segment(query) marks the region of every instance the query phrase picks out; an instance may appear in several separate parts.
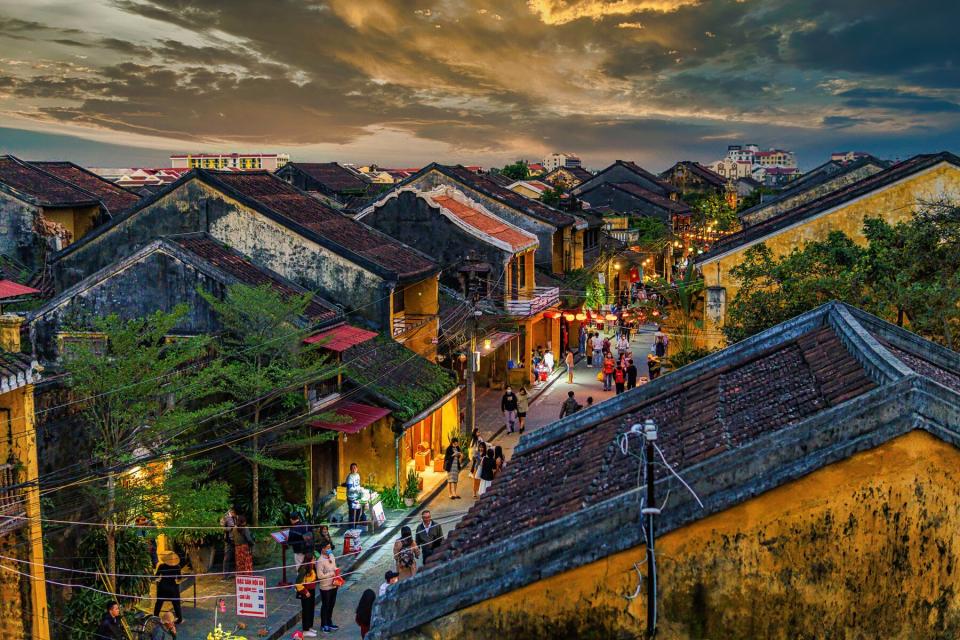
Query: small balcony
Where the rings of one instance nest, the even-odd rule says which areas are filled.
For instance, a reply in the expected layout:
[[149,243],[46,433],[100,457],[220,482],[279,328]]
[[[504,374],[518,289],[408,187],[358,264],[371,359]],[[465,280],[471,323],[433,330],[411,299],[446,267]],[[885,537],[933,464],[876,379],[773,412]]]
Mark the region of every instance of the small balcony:
[[508,315],[516,317],[529,317],[559,304],[559,287],[535,287],[530,291],[512,292],[504,297],[503,306]]
[[2,464],[0,468],[0,516],[4,516],[0,525],[0,535],[14,531],[26,525],[25,495],[23,489],[18,486],[18,472],[16,466],[12,464]]
[[402,342],[404,338],[408,337],[426,325],[437,320],[438,315],[401,313],[394,316],[393,323],[393,330],[392,334],[394,338]]

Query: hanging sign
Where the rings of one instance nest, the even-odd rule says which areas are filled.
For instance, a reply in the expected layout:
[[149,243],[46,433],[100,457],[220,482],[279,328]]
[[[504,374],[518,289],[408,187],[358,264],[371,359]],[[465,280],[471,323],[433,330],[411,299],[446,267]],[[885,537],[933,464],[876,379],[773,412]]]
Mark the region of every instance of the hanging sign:
[[236,594],[237,616],[267,618],[265,598],[266,581],[264,576],[236,576]]

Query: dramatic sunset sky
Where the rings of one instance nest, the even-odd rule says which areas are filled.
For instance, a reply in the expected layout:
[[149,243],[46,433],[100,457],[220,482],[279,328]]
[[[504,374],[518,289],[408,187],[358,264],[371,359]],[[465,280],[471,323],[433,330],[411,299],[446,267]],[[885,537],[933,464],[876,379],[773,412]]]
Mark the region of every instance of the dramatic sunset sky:
[[802,167],[817,165],[832,150],[857,149],[892,158],[927,151],[960,149],[960,2],[953,0],[322,0],[0,0],[0,150],[32,159],[65,158],[100,166],[165,165],[170,150],[287,151],[300,160],[332,160],[414,166],[433,160],[491,165],[559,149],[578,152],[590,168],[624,157],[658,170],[679,159],[712,160],[722,156],[728,143],[746,142],[796,149]]

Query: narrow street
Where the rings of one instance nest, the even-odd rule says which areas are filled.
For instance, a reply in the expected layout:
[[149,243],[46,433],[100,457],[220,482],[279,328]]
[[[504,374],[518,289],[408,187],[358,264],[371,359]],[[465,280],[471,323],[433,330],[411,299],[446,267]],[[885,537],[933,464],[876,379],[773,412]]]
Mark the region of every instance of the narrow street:
[[[568,391],[573,390],[579,403],[585,406],[587,397],[593,397],[595,405],[615,395],[615,391],[603,392],[601,382],[596,379],[597,368],[588,368],[585,358],[576,364],[573,385],[569,384],[564,372],[530,404],[526,428],[532,431],[550,424],[557,420]],[[340,628],[337,634],[353,637],[357,630],[354,615],[357,604],[364,590],[368,588],[378,591],[386,571],[394,568],[392,549],[393,540],[390,540],[348,577],[345,585],[339,591],[333,620]],[[496,433],[493,443],[502,446],[508,462],[520,438],[519,434],[508,434],[504,431],[499,406],[501,391],[490,391],[478,395],[477,421],[486,440]],[[431,512],[434,521],[442,526],[445,535],[452,530],[473,504],[471,480],[465,470],[461,475],[458,500],[450,500],[446,488],[426,505]],[[654,341],[655,326],[649,325],[631,335],[631,346],[640,375],[646,375],[645,359]],[[414,532],[419,521],[419,515],[405,522]]]

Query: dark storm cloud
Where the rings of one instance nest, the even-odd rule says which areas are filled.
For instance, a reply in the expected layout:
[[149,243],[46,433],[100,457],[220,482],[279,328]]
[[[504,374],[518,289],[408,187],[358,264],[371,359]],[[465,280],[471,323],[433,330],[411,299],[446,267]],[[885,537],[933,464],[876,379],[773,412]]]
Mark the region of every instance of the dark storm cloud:
[[138,31],[60,28],[23,14],[0,19],[0,37],[34,39],[83,52],[85,70],[6,70],[4,92],[22,101],[44,101],[17,112],[42,120],[191,141],[239,141],[272,144],[352,143],[379,126],[403,132],[417,139],[446,143],[457,153],[509,154],[528,149],[572,148],[589,157],[668,154],[710,160],[728,143],[745,136],[766,145],[806,145],[821,130],[848,143],[916,134],[924,128],[954,133],[960,125],[960,68],[953,29],[960,17],[960,2],[928,0],[921,5],[893,0],[616,0],[487,0],[363,0],[102,0],[118,19],[138,24]]

